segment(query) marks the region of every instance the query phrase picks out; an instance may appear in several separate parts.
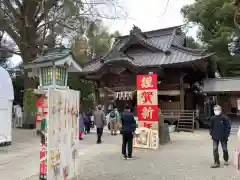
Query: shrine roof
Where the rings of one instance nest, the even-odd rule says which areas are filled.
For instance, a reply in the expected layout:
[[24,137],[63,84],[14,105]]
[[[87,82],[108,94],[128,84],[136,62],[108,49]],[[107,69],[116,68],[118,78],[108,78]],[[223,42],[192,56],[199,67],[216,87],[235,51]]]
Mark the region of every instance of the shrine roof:
[[[110,52],[100,59],[94,60],[85,65],[83,69],[84,73],[96,72],[102,68],[107,64],[111,64],[115,62],[125,61],[132,65],[132,66],[141,67],[141,66],[148,67],[169,65],[181,63],[186,63],[207,58],[213,54],[206,53],[205,50],[199,49],[192,49],[184,47],[185,39],[185,34],[183,34],[181,30],[181,26],[177,26],[164,29],[162,29],[146,32],[142,32],[138,27],[134,26],[132,30],[130,31],[130,35],[124,36],[117,38]],[[130,48],[135,45],[139,45],[144,48],[138,49]]]
[[204,80],[203,85],[204,83],[203,90],[204,92],[209,93],[216,93],[233,92],[239,92],[240,90],[240,78],[238,77],[234,77],[236,78],[216,78],[208,79]]
[[60,47],[58,48],[54,48],[46,50],[45,52],[36,59],[31,62],[32,63],[41,63],[49,61],[55,61],[66,58],[67,56],[71,55],[71,49]]
[[57,48],[52,48],[44,51],[44,53],[36,58],[36,59],[24,65],[24,69],[33,69],[41,67],[51,66],[54,64],[58,66],[68,66],[69,72],[80,72],[82,71],[82,67],[75,61],[71,51],[72,50],[64,47],[59,47]]

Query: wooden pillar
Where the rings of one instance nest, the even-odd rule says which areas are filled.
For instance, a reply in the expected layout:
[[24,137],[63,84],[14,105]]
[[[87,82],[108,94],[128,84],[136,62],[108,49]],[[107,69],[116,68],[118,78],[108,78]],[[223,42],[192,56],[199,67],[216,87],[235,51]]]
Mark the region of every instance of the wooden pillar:
[[95,98],[96,104],[97,106],[100,102],[100,94],[99,90],[100,86],[100,82],[98,81],[97,81],[95,83],[95,89],[94,87],[95,94]]
[[184,99],[185,96],[184,83],[183,79],[184,77],[184,75],[181,75],[180,80],[180,110],[184,110],[185,99],[184,101],[185,97]]
[[104,112],[107,113],[108,111],[108,93],[104,88]]

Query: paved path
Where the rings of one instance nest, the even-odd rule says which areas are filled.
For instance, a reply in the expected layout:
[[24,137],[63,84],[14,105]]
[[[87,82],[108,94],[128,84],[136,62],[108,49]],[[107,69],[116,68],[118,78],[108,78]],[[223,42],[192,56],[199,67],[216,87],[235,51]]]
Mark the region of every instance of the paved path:
[[[225,167],[223,166],[219,169],[213,169],[209,168],[212,162],[212,153],[211,140],[209,137],[207,132],[200,131],[193,133],[186,133],[182,132],[178,133],[173,133],[171,136],[172,140],[169,144],[162,146],[157,151],[152,150],[134,149],[135,160],[128,161],[122,160],[120,150],[121,136],[112,137],[107,133],[104,134],[104,143],[100,145],[95,144],[96,137],[94,133],[86,136],[79,146],[79,172],[81,180],[91,180],[95,179],[100,180],[144,180],[148,179],[155,180],[231,180],[240,180],[240,173],[237,172],[232,165]],[[8,180],[20,180],[35,174],[38,172],[39,166],[39,151],[38,146],[39,144],[38,137],[33,137],[33,132],[24,130],[15,133],[20,139],[20,142],[13,143],[13,145],[9,147],[0,147],[0,171],[1,179]],[[232,156],[234,148],[237,142],[236,137],[231,137],[229,144],[229,151],[231,156]],[[33,176],[28,180],[37,180],[39,176]],[[22,137],[20,138],[20,133]]]

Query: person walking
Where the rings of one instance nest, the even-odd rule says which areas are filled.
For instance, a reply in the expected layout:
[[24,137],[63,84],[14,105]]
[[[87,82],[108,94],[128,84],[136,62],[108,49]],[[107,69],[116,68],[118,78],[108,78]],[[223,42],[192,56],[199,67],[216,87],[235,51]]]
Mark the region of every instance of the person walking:
[[[132,159],[133,140],[133,136],[136,129],[136,122],[135,120],[132,112],[130,112],[130,109],[128,105],[126,105],[126,106],[123,113],[122,114],[121,121],[122,119],[122,127],[121,131],[122,137],[122,154],[124,159]],[[127,147],[128,153],[126,150]]]
[[85,118],[86,120],[84,112],[80,111],[79,116],[79,140],[83,140],[83,139],[84,126],[85,128],[84,123],[85,119],[84,121]]
[[111,135],[117,135],[117,120],[118,116],[116,110],[114,109],[112,109],[109,114],[109,119],[110,127]]
[[102,142],[101,137],[102,139],[103,129],[106,124],[105,115],[103,111],[101,106],[98,106],[96,112],[95,110],[93,117],[94,115],[94,122],[96,126],[97,130],[97,144],[101,144]]
[[87,123],[85,127],[86,127],[86,132],[89,133],[90,133],[91,125],[92,121],[91,123],[92,112],[93,111],[89,108],[86,114],[87,122]]
[[86,115],[85,113],[83,118],[84,122],[84,134],[87,135],[85,134],[89,133],[89,120],[87,116]]
[[215,116],[211,117],[209,127],[211,136],[213,141],[213,148],[214,164],[210,167],[212,168],[216,168],[220,167],[219,153],[218,150],[219,144],[220,142],[222,147],[223,153],[224,165],[228,165],[229,156],[228,151],[227,144],[228,146],[228,140],[230,133],[231,129],[231,125],[230,121],[227,117],[222,114],[222,110],[221,106],[217,105],[215,105],[213,109],[214,109],[214,115]]

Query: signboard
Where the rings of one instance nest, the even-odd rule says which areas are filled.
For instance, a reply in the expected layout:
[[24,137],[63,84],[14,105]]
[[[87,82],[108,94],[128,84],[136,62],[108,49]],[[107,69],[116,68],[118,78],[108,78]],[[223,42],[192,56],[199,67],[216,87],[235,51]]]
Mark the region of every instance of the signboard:
[[136,131],[136,135],[134,139],[134,147],[145,148],[150,148],[157,149],[158,147],[158,103],[157,74],[149,74],[147,75],[138,75],[137,78],[137,111],[139,125]]
[[240,112],[240,99],[237,99],[237,108]]
[[39,116],[45,118],[41,120],[41,128],[40,132],[41,138],[40,165],[40,180],[46,180],[57,179],[62,180],[71,179],[77,176],[76,172],[77,168],[77,162],[76,162],[78,143],[79,143],[78,136],[79,122],[78,124],[79,106],[79,100],[80,96],[78,91],[68,90],[63,90],[49,89],[47,93],[47,113],[43,112],[44,116]]
[[43,95],[37,99],[36,104],[37,109],[36,118],[36,129],[39,131],[41,140],[40,145],[40,180],[46,180],[47,176],[47,158],[46,153],[47,153],[46,133],[46,129],[45,124],[46,126],[46,121],[48,114],[48,106],[47,97],[44,95]]
[[137,78],[137,104],[138,120],[141,121],[151,121],[155,122],[158,121],[158,98],[157,79],[157,75],[155,74],[150,74],[148,75],[138,75]]

